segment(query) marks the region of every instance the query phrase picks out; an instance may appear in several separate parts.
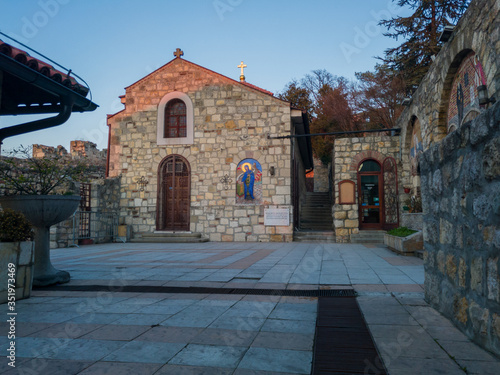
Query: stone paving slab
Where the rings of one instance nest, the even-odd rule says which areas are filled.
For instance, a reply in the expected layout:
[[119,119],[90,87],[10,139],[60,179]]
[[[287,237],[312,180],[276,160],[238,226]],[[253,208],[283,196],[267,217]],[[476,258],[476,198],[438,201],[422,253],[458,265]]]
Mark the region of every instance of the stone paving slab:
[[[111,290],[99,292],[34,290],[31,298],[17,302],[18,314],[16,337],[18,369],[34,370],[36,374],[194,374],[273,375],[306,374],[310,372],[317,305],[317,298],[282,296],[214,294],[149,293],[119,292],[120,287],[126,285],[227,288],[306,289],[340,289],[353,288],[359,293],[358,302],[390,374],[464,374],[463,367],[471,374],[488,374],[500,364],[499,360],[472,343],[446,319],[427,305],[423,298],[423,267],[420,259],[399,256],[384,248],[359,245],[276,243],[245,244],[233,243],[207,243],[203,244],[109,244],[52,250],[52,258],[56,267],[70,271],[73,285],[108,285]],[[6,353],[8,324],[0,321],[0,350]],[[0,357],[0,373],[20,374],[8,366],[5,357]],[[0,311],[6,312],[3,304]]]

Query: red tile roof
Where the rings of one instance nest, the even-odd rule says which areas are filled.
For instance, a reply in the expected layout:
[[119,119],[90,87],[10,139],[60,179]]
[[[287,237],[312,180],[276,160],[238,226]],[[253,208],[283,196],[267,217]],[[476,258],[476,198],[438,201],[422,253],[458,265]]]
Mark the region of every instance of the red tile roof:
[[273,96],[275,95],[271,92],[249,83],[245,81],[241,82],[240,80],[240,83],[244,85],[254,89],[262,92],[269,95]]
[[89,90],[87,87],[80,84],[72,77],[67,73],[62,72],[56,69],[52,66],[36,58],[32,57],[26,52],[10,45],[0,40],[0,53],[1,53],[9,57],[51,79],[59,83],[85,97]]

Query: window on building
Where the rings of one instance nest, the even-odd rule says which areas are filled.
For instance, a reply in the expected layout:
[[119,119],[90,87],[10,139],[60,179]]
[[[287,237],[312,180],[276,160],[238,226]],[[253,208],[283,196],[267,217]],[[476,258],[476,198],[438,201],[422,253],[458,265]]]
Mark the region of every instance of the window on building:
[[168,102],[165,109],[165,121],[164,138],[178,138],[187,136],[186,105],[181,99],[175,99]]
[[193,103],[187,94],[179,92],[171,92],[164,96],[161,100],[158,106],[157,119],[157,145],[186,145],[193,144],[194,136],[194,116]]
[[361,164],[359,168],[359,172],[379,172],[381,169],[380,165],[375,161],[371,160],[367,160]]

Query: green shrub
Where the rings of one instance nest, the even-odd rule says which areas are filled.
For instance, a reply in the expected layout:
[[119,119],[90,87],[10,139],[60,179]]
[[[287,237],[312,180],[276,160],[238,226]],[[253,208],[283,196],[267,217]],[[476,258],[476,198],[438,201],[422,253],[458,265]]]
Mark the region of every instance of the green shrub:
[[400,227],[391,230],[387,232],[390,235],[401,237],[405,237],[417,232],[417,231],[410,229],[406,227]]
[[32,226],[22,213],[10,209],[6,209],[0,212],[0,242],[8,242],[29,241],[33,239],[33,233]]

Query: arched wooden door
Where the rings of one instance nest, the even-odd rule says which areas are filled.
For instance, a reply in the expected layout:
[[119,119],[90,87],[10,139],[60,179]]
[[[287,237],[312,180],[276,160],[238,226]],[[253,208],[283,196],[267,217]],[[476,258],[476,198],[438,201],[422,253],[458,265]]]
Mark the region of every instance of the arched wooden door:
[[157,230],[162,230],[173,231],[177,230],[184,231],[189,231],[190,227],[190,167],[188,161],[183,157],[179,155],[172,155],[165,158],[160,164],[158,170],[158,188],[157,211]]

